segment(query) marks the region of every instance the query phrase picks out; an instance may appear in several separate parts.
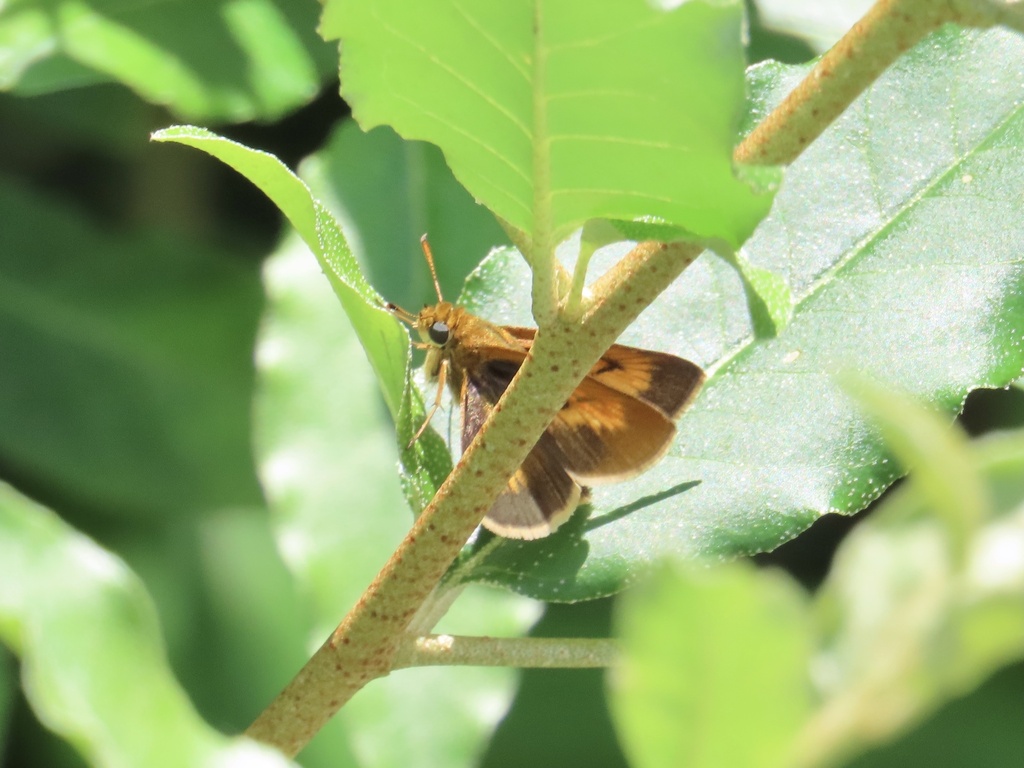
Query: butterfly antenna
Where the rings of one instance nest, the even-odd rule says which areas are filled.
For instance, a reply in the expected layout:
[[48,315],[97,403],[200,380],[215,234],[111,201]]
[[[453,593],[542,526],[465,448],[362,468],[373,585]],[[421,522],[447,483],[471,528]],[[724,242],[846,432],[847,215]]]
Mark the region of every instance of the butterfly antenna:
[[427,233],[421,236],[421,245],[430,270],[434,285],[439,301],[443,301],[442,293],[436,271],[432,252],[428,240]]
[[410,325],[414,325],[416,320],[416,316],[399,306],[391,302],[386,302],[384,305],[384,309],[392,314],[402,321]]

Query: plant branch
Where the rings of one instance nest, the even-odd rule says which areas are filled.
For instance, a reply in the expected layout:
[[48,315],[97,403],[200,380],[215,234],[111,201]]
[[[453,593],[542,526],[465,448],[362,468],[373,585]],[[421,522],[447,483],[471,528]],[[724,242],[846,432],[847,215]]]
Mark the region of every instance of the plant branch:
[[370,680],[389,674],[407,627],[538,438],[590,368],[636,316],[694,259],[699,249],[641,243],[642,259],[627,255],[611,273],[621,274],[622,280],[607,280],[603,305],[594,307],[582,324],[557,318],[550,326],[540,329],[527,359],[480,432],[381,572],[327,641],[250,727],[246,734],[295,756],[336,711]]
[[675,243],[669,244],[653,241],[646,241],[638,244],[593,284],[588,301],[584,302],[584,314],[582,322],[590,331],[596,332],[618,327],[623,317],[629,317],[629,323],[651,303],[650,294],[658,295],[674,281],[678,275],[702,253],[704,246],[696,243]]
[[618,655],[619,649],[617,642],[610,639],[556,638],[503,638],[432,635],[421,637],[406,635],[401,642],[394,660],[394,669],[422,666],[455,665],[468,666],[495,666],[521,668],[606,668],[613,664]]
[[767,165],[789,164],[903,53],[944,23],[956,22],[966,26],[990,26],[1001,21],[1021,26],[1021,2],[994,2],[987,5],[961,0],[880,0],[818,62],[808,75],[767,118],[752,131],[735,151],[733,160],[742,164]]
[[[400,638],[460,550],[532,446],[525,435],[538,436],[560,407],[552,401],[545,409],[536,404],[545,394],[535,385],[541,378],[532,374],[539,363],[527,359],[516,378],[521,394],[514,398],[504,397],[429,505],[424,510],[394,554],[324,645],[248,729],[249,736],[274,746],[288,755],[296,755],[334,713],[367,682],[389,673]],[[564,401],[575,384],[564,382],[554,389]],[[535,350],[546,351],[539,338]]]
[[[589,369],[624,330],[702,251],[701,245],[642,242],[595,283],[579,320],[561,315],[557,309],[557,296],[564,278],[549,242],[550,229],[537,222],[544,237],[530,243],[530,258],[534,273],[534,308],[540,327],[526,362],[468,450],[384,568],[324,645],[249,729],[249,735],[294,756],[320,728],[363,685],[397,666],[430,656],[449,659],[534,653],[524,641],[409,639],[408,626],[541,433]],[[923,0],[882,0],[820,63],[808,79],[736,150],[736,160],[751,163],[789,162],[899,54],[944,21],[965,17],[954,5]],[[556,653],[549,648],[535,658]]]

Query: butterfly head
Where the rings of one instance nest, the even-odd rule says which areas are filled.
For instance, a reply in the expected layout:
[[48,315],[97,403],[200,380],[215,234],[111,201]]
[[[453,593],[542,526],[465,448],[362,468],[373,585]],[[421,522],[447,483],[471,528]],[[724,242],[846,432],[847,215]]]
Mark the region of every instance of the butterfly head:
[[417,331],[423,344],[426,348],[443,349],[449,345],[453,337],[454,329],[457,322],[456,308],[449,302],[442,301],[435,305],[424,307],[416,317],[413,324]]
[[408,311],[392,303],[388,303],[384,305],[387,310],[400,320],[415,329],[420,338],[418,346],[425,348],[444,348],[451,339],[455,322],[456,308],[448,302],[442,301],[435,305],[426,306],[417,314]]
[[450,303],[443,300],[431,250],[425,233],[420,240],[438,298],[438,303],[432,306],[427,305],[416,315],[392,303],[387,303],[385,308],[402,321],[415,328],[420,338],[418,346],[427,350],[428,362],[439,357],[439,353],[448,348],[454,338],[455,326],[458,322],[460,310]]
[[439,300],[438,304],[425,306],[417,315],[390,303],[385,305],[387,310],[414,329],[419,338],[413,345],[426,351],[425,369],[430,379],[435,378],[439,372],[443,359],[450,356],[456,344],[458,327],[461,319],[465,313],[459,308],[449,302]]

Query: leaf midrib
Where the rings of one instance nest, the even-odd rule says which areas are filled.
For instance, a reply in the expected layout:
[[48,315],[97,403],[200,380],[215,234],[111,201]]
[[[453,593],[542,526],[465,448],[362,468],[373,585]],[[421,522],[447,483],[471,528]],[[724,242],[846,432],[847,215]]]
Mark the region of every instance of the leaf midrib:
[[550,139],[547,128],[547,107],[546,78],[547,50],[544,41],[544,22],[541,9],[543,4],[541,0],[535,0],[534,5],[533,65],[532,80],[533,100],[532,130],[533,148],[533,231],[531,235],[536,258],[554,250],[551,240],[551,208]]

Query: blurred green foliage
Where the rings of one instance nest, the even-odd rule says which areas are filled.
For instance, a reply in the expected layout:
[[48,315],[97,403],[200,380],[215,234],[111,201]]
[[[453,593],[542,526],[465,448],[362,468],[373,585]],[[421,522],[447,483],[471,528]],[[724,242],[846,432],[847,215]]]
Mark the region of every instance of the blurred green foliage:
[[[0,765],[285,764],[220,735],[242,731],[352,603],[408,527],[393,426],[360,343],[312,258],[285,230],[279,214],[232,172],[193,150],[149,144],[147,133],[182,120],[215,124],[219,132],[286,159],[341,222],[355,258],[380,293],[413,309],[434,296],[415,241],[429,230],[447,298],[457,295],[465,275],[507,237],[490,214],[452,178],[435,146],[401,141],[385,127],[363,135],[337,95],[337,52],[314,31],[320,7],[304,0],[251,0],[75,3],[25,0],[0,9],[0,482]],[[939,339],[931,364],[891,372],[954,410],[972,386],[1007,383],[1021,348],[1019,248],[1000,264],[975,264],[963,255],[998,230],[1003,244],[1019,242],[1019,169],[1024,148],[1019,87],[1009,84],[972,87],[972,68],[988,54],[1005,63],[983,74],[1002,78],[1021,43],[996,31],[986,36],[950,34],[901,61],[900,76],[857,105],[801,172],[744,252],[752,265],[782,276],[798,297],[811,293],[835,265],[862,257],[866,243],[897,261],[892,270],[858,274],[863,294],[835,281],[835,317],[892,286],[916,285],[920,337],[893,335],[889,348],[919,351]],[[598,672],[525,672],[516,695],[509,670],[400,671],[366,689],[300,756],[301,765],[601,765],[652,764],[636,747],[628,714],[615,731]],[[942,648],[936,669],[916,670],[929,692],[870,749],[878,729],[855,733],[848,765],[1012,766],[1024,762],[1024,686],[1018,657],[1020,583],[998,582],[1007,602],[984,602],[969,570],[947,585],[937,633],[917,635],[924,648]],[[843,654],[814,685],[814,705],[854,695],[879,646],[842,601],[885,596],[901,565],[942,566],[942,549],[914,561],[910,543],[934,535],[935,519],[909,487],[850,537],[829,576],[823,578],[835,540],[825,520],[767,558],[809,582],[826,581],[805,607]],[[989,491],[993,512],[972,531],[984,558],[1021,552],[1009,521],[1020,517],[1020,434],[968,445],[969,469]],[[691,340],[693,357],[709,362],[750,330],[741,285],[729,271],[711,267],[691,310],[704,318]],[[538,617],[535,602],[473,584],[440,627],[441,631],[519,635]],[[659,616],[639,594],[618,615],[649,611],[640,640],[682,647],[716,625],[678,609]],[[534,634],[606,635],[614,599],[549,609]],[[996,430],[1024,423],[1024,392],[981,392],[967,401],[967,428]],[[747,75],[765,107],[795,81],[800,71],[770,65]],[[714,651],[739,660],[762,639],[752,629],[677,660],[685,671]],[[755,27],[750,56],[797,60],[809,49]],[[851,492],[842,511],[855,512],[897,476],[895,470]],[[497,320],[508,308],[501,276],[475,291]],[[776,542],[798,532],[823,510],[820,492],[788,531],[752,531]],[[961,118],[928,127],[916,121],[921,106]],[[688,694],[700,705],[709,691],[696,685],[672,692],[673,707]],[[969,307],[950,335],[941,314],[954,305]],[[768,588],[755,571],[741,569],[749,595]],[[851,321],[844,328],[852,343],[878,334]],[[742,672],[749,686],[793,684],[758,678],[756,664]],[[943,260],[908,261],[913,250],[943,249]],[[942,78],[933,77],[935,47],[950,55]],[[722,622],[749,602],[720,599]],[[792,488],[809,490],[824,477],[817,467]],[[703,531],[718,542],[738,535],[725,526]],[[721,738],[745,739],[744,723],[731,723]],[[982,338],[987,356],[967,352],[966,338]],[[521,557],[491,562],[521,575]],[[612,707],[635,707],[642,685]],[[673,566],[660,580],[691,578]],[[991,300],[989,315],[970,309]]]

